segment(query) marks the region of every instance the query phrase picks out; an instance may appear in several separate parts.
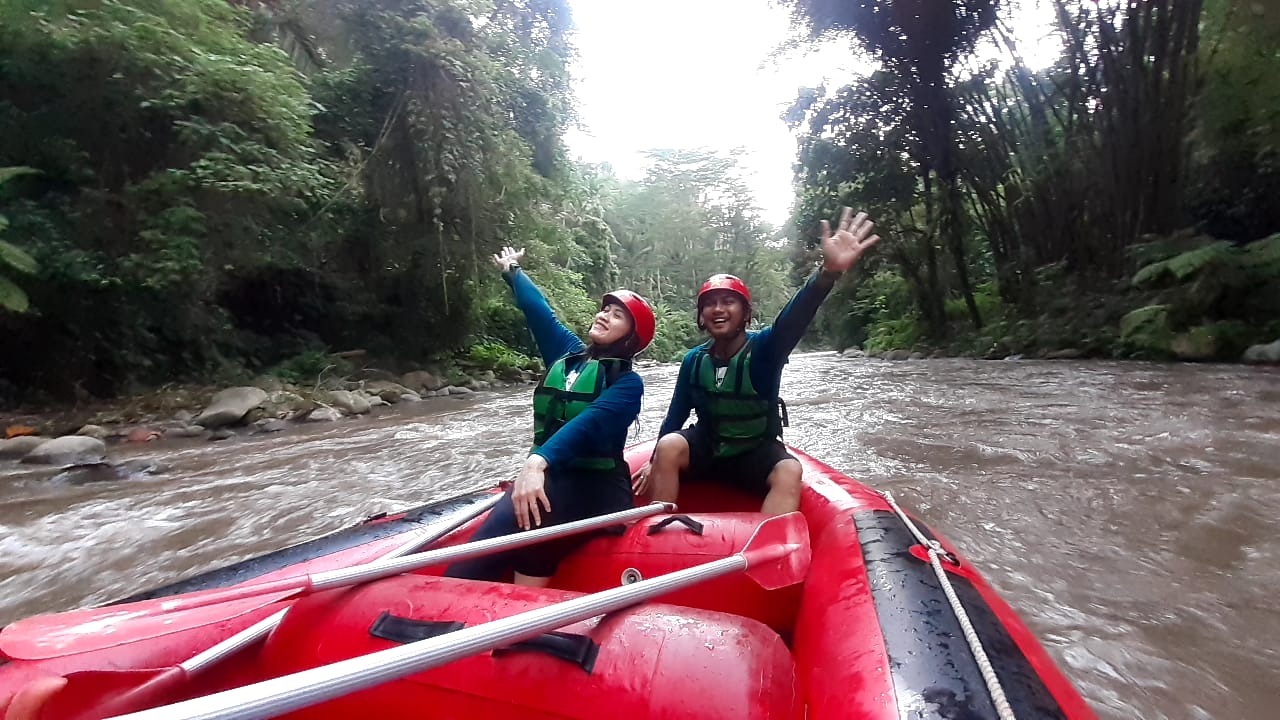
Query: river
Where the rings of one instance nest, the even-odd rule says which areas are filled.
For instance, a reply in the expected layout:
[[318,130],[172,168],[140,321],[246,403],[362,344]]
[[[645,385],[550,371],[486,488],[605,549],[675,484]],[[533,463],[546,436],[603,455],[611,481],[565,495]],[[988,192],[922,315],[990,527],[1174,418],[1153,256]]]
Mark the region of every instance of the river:
[[[1280,516],[1280,373],[1261,367],[1129,363],[939,360],[889,363],[819,353],[795,356],[784,375],[790,443],[854,477],[886,489],[965,552],[1022,616],[1103,719],[1272,719],[1280,679],[1280,547],[1275,522]],[[0,625],[26,615],[103,602],[339,529],[375,512],[399,509],[513,477],[531,433],[528,387],[385,408],[376,416],[216,442],[191,440],[114,451],[114,458],[154,457],[173,466],[168,473],[143,480],[77,485],[51,481],[54,470],[0,464]],[[650,439],[659,426],[675,380],[673,365],[644,369],[647,397],[635,439]]]

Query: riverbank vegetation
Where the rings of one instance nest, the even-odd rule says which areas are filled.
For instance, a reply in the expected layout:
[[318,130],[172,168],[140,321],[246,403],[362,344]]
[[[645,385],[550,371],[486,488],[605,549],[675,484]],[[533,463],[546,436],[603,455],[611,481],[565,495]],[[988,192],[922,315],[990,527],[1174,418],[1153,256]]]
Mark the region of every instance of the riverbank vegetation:
[[845,204],[867,209],[887,240],[832,296],[809,337],[814,345],[986,355],[1059,353],[1122,357],[1236,359],[1246,346],[1280,338],[1280,18],[1258,4],[1230,0],[1121,2],[1051,1],[1064,50],[1048,67],[1028,67],[1008,24],[1010,3],[937,0],[918,21],[890,12],[892,3],[786,0],[806,38],[844,38],[879,69],[848,86],[805,90],[786,118],[800,135],[795,213],[785,229],[764,223],[732,158],[698,150],[654,150],[648,176],[633,182],[571,159],[563,137],[575,121],[571,74],[572,22],[566,0],[130,0],[2,0],[0,9],[0,328],[0,401],[106,398],[176,381],[228,382],[266,373],[297,382],[336,352],[358,350],[374,365],[396,372],[428,366],[442,373],[533,368],[534,347],[487,256],[503,244],[529,248],[526,266],[570,327],[585,328],[601,292],[628,285],[655,301],[660,327],[649,357],[667,361],[699,340],[690,309],[698,284],[713,271],[736,272],[750,283],[762,320],[770,320],[810,268],[816,224]]
[[1280,176],[1280,13],[1261,4],[1223,0],[1050,1],[1063,51],[1047,67],[1029,67],[1021,52],[1037,39],[1014,37],[1009,21],[1015,3],[980,0],[908,4],[931,12],[900,12],[902,3],[787,0],[799,28],[811,38],[844,37],[880,69],[846,86],[803,92],[787,118],[801,134],[796,228],[810,227],[844,203],[865,208],[892,231],[858,283],[850,284],[825,308],[819,336],[835,345],[865,344],[868,350],[909,349],[990,356],[1026,353],[1197,360],[1237,360],[1248,346],[1280,338],[1280,208],[1275,202]]

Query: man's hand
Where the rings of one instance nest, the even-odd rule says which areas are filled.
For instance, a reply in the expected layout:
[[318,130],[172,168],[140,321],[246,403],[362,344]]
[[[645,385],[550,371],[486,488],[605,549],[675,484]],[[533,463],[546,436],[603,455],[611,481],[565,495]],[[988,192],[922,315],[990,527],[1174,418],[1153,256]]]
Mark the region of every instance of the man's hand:
[[824,271],[840,274],[852,268],[864,252],[880,240],[879,235],[870,235],[875,224],[867,219],[867,215],[861,212],[854,216],[851,208],[845,207],[836,231],[832,233],[826,220],[822,220],[822,246]]
[[518,251],[513,248],[508,246],[503,248],[502,252],[492,256],[493,262],[504,272],[510,270],[511,266],[517,264],[523,258],[525,251],[523,248]]
[[542,519],[539,505],[549,513],[551,506],[544,489],[547,464],[545,459],[537,455],[530,455],[514,484],[512,494],[512,500],[518,525],[523,530],[541,526]]

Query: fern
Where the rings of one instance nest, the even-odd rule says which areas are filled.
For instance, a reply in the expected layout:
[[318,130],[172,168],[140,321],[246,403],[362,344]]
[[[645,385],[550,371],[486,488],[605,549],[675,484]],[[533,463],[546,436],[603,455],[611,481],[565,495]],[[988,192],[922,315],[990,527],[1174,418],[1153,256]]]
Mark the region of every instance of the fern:
[[1195,250],[1177,255],[1171,258],[1148,265],[1140,270],[1133,278],[1133,285],[1140,288],[1154,286],[1171,278],[1176,282],[1182,282],[1207,269],[1211,269],[1231,263],[1235,248],[1229,241],[1219,241]]

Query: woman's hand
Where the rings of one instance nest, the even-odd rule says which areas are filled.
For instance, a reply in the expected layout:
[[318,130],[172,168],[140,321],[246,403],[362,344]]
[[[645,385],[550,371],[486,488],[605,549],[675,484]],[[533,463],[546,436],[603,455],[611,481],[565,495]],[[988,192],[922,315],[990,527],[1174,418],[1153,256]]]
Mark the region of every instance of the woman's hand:
[[651,462],[646,462],[632,477],[633,493],[638,496],[643,494],[648,490],[649,482],[649,476],[651,469]]
[[522,248],[518,251],[513,248],[508,246],[503,248],[502,252],[492,256],[493,262],[504,272],[508,271],[522,259],[526,250]]
[[523,530],[541,526],[542,519],[539,504],[549,513],[552,509],[544,489],[547,464],[545,459],[537,455],[530,455],[514,484],[512,494],[512,500],[518,525]]
[[839,274],[851,269],[864,252],[880,240],[879,235],[871,235],[874,224],[861,212],[854,216],[851,208],[845,206],[836,232],[832,233],[828,222],[823,219],[821,240],[823,256],[823,269],[828,272]]

